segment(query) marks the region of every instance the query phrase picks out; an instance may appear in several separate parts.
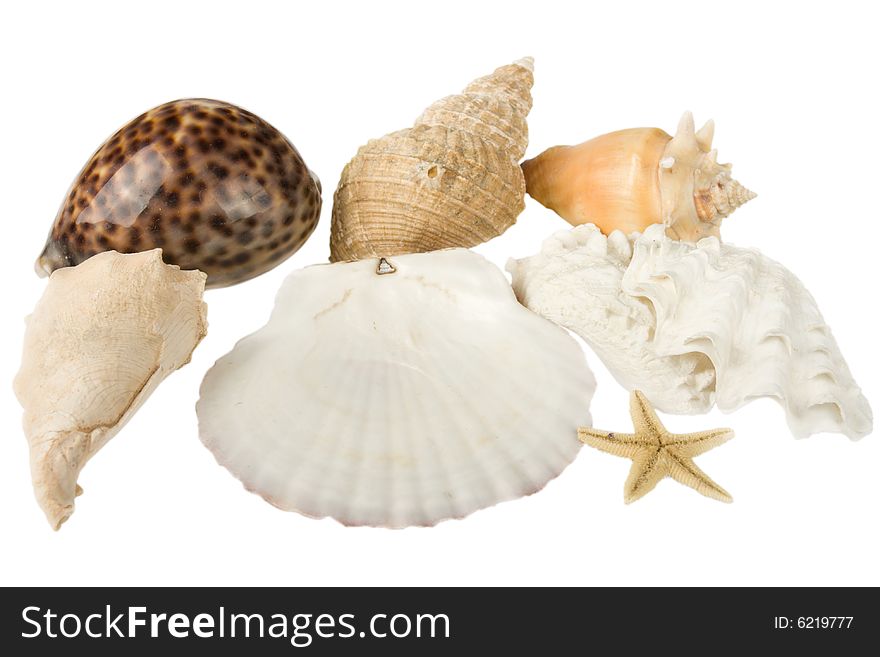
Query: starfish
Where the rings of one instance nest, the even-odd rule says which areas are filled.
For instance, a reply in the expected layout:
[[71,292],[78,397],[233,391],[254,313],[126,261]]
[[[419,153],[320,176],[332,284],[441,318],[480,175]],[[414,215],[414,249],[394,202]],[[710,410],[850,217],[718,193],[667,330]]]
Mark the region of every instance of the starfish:
[[583,443],[611,454],[632,459],[633,464],[624,487],[624,499],[627,504],[640,498],[652,490],[666,475],[708,497],[725,502],[732,502],[732,497],[693,463],[692,458],[729,440],[734,434],[731,429],[716,429],[686,434],[674,434],[667,431],[642,392],[633,390],[630,401],[630,410],[635,430],[634,434],[613,433],[584,427],[578,429],[579,438]]

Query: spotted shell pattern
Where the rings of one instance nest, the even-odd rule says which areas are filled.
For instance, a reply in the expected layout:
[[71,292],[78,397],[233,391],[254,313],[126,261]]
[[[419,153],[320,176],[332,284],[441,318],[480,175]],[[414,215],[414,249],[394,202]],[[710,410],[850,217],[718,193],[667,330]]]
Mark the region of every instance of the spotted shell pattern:
[[119,130],[97,150],[74,181],[56,218],[44,250],[37,262],[37,272],[45,275],[58,268],[76,265],[97,253],[109,250],[130,253],[162,247],[164,262],[186,269],[200,269],[208,275],[208,288],[234,284],[264,273],[294,253],[316,227],[321,208],[320,181],[307,167],[297,150],[281,133],[259,117],[232,104],[206,99],[187,99],[167,103],[146,112]]

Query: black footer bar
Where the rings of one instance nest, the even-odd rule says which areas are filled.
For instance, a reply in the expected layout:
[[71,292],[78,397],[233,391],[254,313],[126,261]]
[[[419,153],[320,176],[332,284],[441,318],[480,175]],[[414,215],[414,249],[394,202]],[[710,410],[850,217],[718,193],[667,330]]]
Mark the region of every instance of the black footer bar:
[[570,588],[505,588],[501,589],[421,588],[88,588],[80,589],[3,589],[0,610],[0,645],[6,654],[25,654],[25,650],[45,651],[64,647],[83,648],[92,657],[143,647],[162,651],[162,657],[225,646],[261,655],[303,653],[335,655],[380,650],[385,654],[449,654],[453,650],[491,648],[492,654],[543,654],[607,648],[672,650],[676,655],[724,653],[734,650],[808,647],[814,650],[856,648],[877,637],[880,612],[873,589]]

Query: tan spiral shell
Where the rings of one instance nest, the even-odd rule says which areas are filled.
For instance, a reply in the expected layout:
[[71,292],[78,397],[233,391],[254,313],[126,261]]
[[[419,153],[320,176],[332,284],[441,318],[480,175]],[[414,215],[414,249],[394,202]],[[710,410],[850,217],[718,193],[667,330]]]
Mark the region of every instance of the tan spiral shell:
[[525,58],[470,83],[461,94],[446,97],[430,105],[411,127],[368,142],[344,168],[334,198],[330,246],[332,262],[477,245],[505,232],[524,208],[525,181],[519,165],[528,144],[527,116],[532,104],[533,67],[531,58]]

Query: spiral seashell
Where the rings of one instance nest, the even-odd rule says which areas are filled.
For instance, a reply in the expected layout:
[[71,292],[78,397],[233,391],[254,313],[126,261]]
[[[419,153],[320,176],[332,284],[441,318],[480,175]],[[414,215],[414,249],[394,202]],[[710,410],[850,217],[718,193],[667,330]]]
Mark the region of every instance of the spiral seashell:
[[708,236],[720,237],[720,221],[756,195],[731,177],[731,165],[717,163],[717,152],[711,148],[715,124],[710,120],[699,131],[695,131],[692,114],[685,111],[674,137],[657,128],[637,128],[613,132],[575,146],[557,146],[522,164],[529,195],[574,225],[593,223],[609,236],[617,228],[626,234],[643,231],[651,224],[664,223],[668,237],[693,242]]
[[231,104],[208,99],[186,99],[163,104],[132,120],[101,145],[74,181],[59,211],[43,251],[36,264],[37,273],[44,276],[61,267],[77,265],[98,252],[113,250],[128,254],[162,247],[164,261],[187,270],[199,269],[208,275],[207,287],[229,286],[266,272],[297,251],[316,227],[321,207],[321,188],[318,180],[286,137],[258,116]]
[[474,246],[497,236],[513,224],[524,207],[525,182],[518,163],[523,157],[528,141],[527,116],[532,104],[533,65],[530,57],[500,68],[468,85],[462,93],[439,100],[426,109],[412,127],[366,143],[344,169],[334,196],[330,247],[332,262],[451,248]]

